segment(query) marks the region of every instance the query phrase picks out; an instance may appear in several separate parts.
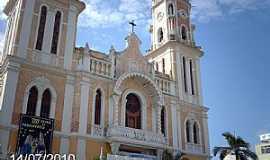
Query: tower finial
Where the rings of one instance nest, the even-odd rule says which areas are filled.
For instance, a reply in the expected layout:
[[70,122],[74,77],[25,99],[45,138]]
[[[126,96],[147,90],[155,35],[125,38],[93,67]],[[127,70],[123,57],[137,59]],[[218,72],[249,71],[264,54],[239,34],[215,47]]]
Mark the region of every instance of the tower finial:
[[136,25],[134,20],[130,21],[129,23],[132,27],[132,33],[134,33],[134,30],[135,26],[138,26]]

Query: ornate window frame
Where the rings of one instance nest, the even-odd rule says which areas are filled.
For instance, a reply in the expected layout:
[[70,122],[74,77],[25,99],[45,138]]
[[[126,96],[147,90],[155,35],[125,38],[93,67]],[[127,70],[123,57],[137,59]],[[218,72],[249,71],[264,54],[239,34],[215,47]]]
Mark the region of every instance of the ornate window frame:
[[[188,115],[184,122],[184,135],[185,143],[197,145],[202,145],[202,128],[198,120],[196,119],[194,114],[190,115]],[[198,127],[198,133],[199,131],[198,138],[198,143],[194,143],[194,139],[193,132],[194,134],[193,127],[194,123],[197,123]],[[189,132],[190,136],[190,142],[187,142],[186,124],[189,119],[190,123]]]
[[35,116],[41,116],[40,114],[41,108],[42,96],[45,90],[48,89],[50,90],[52,96],[50,110],[50,114],[49,118],[55,118],[56,107],[57,99],[57,93],[53,86],[51,84],[49,80],[44,77],[40,77],[36,78],[31,82],[26,87],[23,99],[23,106],[22,113],[25,114],[26,114],[27,108],[27,104],[29,96],[29,92],[32,87],[35,86],[38,90],[38,99],[37,103]]
[[121,103],[121,121],[120,125],[125,127],[126,125],[126,120],[125,122],[126,116],[126,98],[129,94],[133,94],[137,96],[140,101],[142,111],[141,118],[142,118],[141,121],[142,130],[146,130],[147,128],[147,106],[146,99],[144,98],[145,96],[139,92],[133,89],[129,89],[127,90],[122,94]]
[[[92,111],[91,125],[93,126],[95,125],[100,126],[104,126],[105,124],[104,113],[105,115],[105,101],[104,96],[105,96],[104,92],[105,93],[103,88],[99,86],[97,87],[93,90],[93,96]],[[99,90],[101,91],[101,110],[100,125],[98,125],[94,123],[95,119],[95,109],[96,95],[96,91]]]

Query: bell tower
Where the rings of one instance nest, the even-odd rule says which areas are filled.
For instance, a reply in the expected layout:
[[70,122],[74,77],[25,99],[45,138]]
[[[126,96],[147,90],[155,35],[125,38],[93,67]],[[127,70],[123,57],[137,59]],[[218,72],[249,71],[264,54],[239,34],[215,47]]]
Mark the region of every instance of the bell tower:
[[152,0],[152,6],[153,24],[151,27],[150,31],[152,35],[152,50],[156,49],[160,47],[164,44],[169,41],[179,41],[184,42],[191,45],[194,44],[193,34],[194,28],[194,27],[191,23],[190,19],[191,5],[189,0]]
[[201,56],[203,55],[200,47],[196,46],[193,34],[195,27],[191,22],[190,16],[192,7],[190,1],[191,0],[152,0],[152,13],[153,21],[150,30],[152,41],[151,51],[148,54],[149,61],[155,63],[155,70],[169,77],[176,82],[176,93],[180,100],[184,100],[190,103],[197,104],[202,104],[201,92],[200,85],[200,76],[199,61]]

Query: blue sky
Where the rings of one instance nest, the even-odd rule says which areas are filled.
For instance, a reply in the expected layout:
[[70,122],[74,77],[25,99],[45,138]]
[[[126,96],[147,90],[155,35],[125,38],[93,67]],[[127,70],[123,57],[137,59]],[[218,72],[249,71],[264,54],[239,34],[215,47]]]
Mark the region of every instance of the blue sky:
[[[234,132],[242,137],[251,143],[253,149],[259,138],[258,135],[262,133],[270,132],[270,76],[269,72],[270,66],[270,0],[192,0],[193,7],[192,19],[196,26],[196,33],[195,33],[197,44],[201,45],[205,51],[205,55],[202,59],[202,63],[201,67],[204,96],[204,105],[210,108],[209,115],[209,123],[211,147],[218,145],[224,145],[225,143],[221,134],[226,131]],[[148,26],[151,21],[150,6],[152,0],[115,0],[111,1],[95,0],[84,0],[87,4],[87,8],[80,17],[78,28],[77,45],[82,47],[87,41],[92,48],[107,52],[113,44],[117,50],[122,50],[125,46],[124,38],[128,33],[129,29],[128,20],[135,19],[138,25],[136,31],[143,43],[141,49],[143,52],[150,47],[150,36],[147,30]],[[2,47],[5,27],[5,18],[1,12],[0,17],[0,48]],[[0,5],[0,9],[2,9],[6,0],[1,0]]]

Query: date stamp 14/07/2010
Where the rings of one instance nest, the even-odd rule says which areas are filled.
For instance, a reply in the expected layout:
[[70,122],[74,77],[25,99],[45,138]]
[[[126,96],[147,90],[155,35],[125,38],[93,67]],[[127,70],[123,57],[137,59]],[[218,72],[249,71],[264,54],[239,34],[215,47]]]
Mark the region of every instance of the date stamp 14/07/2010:
[[37,154],[21,155],[17,155],[17,156],[13,154],[13,155],[10,156],[10,159],[13,160],[76,160],[76,156],[73,154],[63,154],[65,155],[57,154]]

